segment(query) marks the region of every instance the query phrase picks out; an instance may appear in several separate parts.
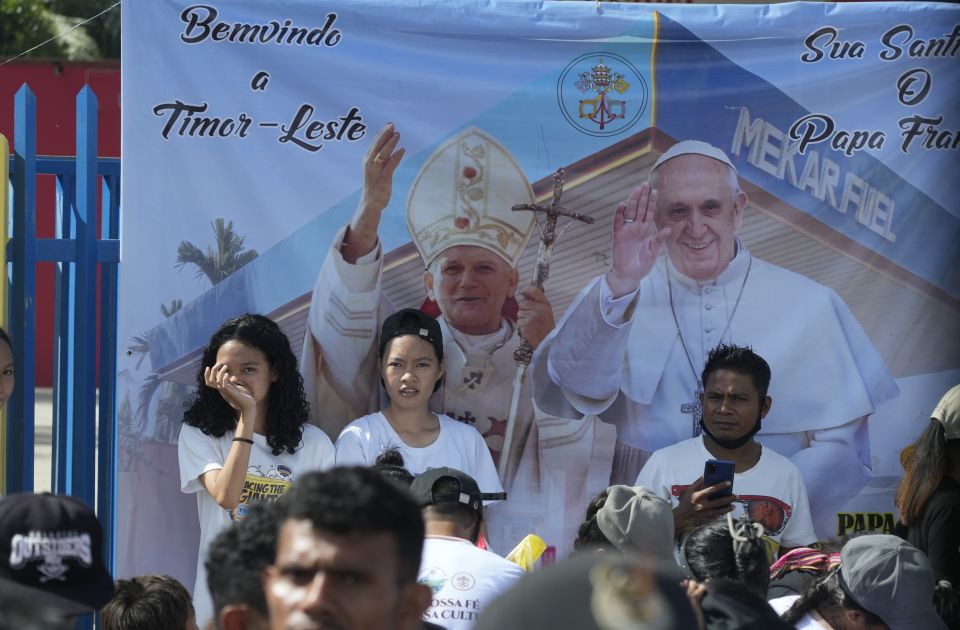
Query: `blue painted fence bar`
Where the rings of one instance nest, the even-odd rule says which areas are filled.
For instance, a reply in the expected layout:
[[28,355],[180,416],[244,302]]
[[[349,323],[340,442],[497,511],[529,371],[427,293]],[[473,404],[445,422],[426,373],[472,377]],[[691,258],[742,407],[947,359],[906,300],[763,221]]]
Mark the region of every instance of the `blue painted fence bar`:
[[[87,86],[77,96],[77,158],[36,156],[36,98],[26,84],[15,95],[14,153],[10,158],[9,177],[13,187],[11,240],[7,245],[11,286],[8,317],[19,381],[10,402],[7,425],[6,492],[32,491],[35,441],[34,403],[36,268],[37,262],[56,262],[54,333],[55,337],[52,483],[54,492],[76,496],[96,509],[104,530],[104,550],[107,566],[113,571],[115,560],[117,418],[116,413],[116,374],[120,196],[120,159],[97,159],[97,98]],[[55,175],[57,188],[57,216],[56,239],[38,239],[36,233],[36,189],[37,175]],[[99,387],[99,429],[97,423],[97,352],[100,356]],[[92,618],[82,620],[78,627],[92,627]]]
[[13,191],[11,207],[13,211],[10,250],[7,257],[11,262],[11,290],[9,294],[9,334],[14,341],[13,358],[20,378],[9,403],[7,430],[6,476],[7,492],[33,489],[34,478],[33,448],[35,437],[34,404],[34,370],[35,324],[34,299],[36,292],[36,222],[35,218],[36,184],[36,100],[29,88],[21,88],[14,97],[14,152],[9,170]]

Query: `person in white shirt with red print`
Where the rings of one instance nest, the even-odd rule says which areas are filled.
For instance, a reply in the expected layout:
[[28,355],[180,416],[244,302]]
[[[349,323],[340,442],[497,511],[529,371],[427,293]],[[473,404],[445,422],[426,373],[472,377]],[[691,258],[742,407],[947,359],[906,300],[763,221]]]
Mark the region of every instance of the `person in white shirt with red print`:
[[[772,405],[772,399],[767,394],[772,373],[766,361],[749,348],[722,344],[710,353],[702,373],[705,390],[702,395],[703,415],[700,423],[703,434],[654,452],[636,479],[636,485],[644,485],[673,503],[674,526],[678,537],[695,527],[730,512],[737,518],[744,516],[763,525],[765,538],[772,553],[809,545],[816,541],[806,488],[798,468],[788,459],[753,439]],[[704,462],[709,459],[732,461],[734,465],[733,495],[717,498],[714,494],[730,488],[730,481],[705,487],[703,478]]]

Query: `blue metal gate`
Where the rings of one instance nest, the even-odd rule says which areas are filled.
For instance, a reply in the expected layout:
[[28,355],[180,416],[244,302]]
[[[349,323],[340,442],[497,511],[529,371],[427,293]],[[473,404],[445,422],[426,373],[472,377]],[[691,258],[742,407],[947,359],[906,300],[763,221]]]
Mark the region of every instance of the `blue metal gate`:
[[[35,400],[34,388],[36,265],[41,262],[55,262],[54,385],[52,488],[54,493],[72,495],[95,507],[104,530],[104,559],[113,573],[115,560],[117,416],[116,411],[117,296],[118,291],[120,159],[97,159],[97,96],[86,86],[76,95],[76,158],[36,156],[36,98],[26,83],[16,94],[13,152],[9,159],[9,179],[12,185],[10,241],[5,245],[10,286],[7,321],[13,346],[18,381],[7,410],[5,455],[6,493],[34,490]],[[36,238],[36,192],[38,175],[55,175],[57,190],[57,227],[54,239]],[[99,428],[96,423],[97,401],[97,353],[100,357],[99,400]],[[90,619],[80,624],[90,628]]]

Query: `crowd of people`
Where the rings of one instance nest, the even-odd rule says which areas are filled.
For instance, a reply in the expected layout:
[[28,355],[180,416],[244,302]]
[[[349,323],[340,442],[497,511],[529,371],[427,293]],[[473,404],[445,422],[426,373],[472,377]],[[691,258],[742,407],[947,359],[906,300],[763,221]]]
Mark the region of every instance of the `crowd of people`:
[[[16,493],[0,500],[0,628],[64,628],[73,616],[99,610],[105,630],[472,628],[960,628],[957,582],[960,560],[960,386],[951,389],[933,411],[928,429],[902,455],[905,475],[896,497],[900,535],[868,533],[837,542],[817,535],[807,484],[832,482],[828,505],[863,486],[857,446],[870,406],[852,402],[829,422],[793,426],[773,384],[815,370],[820,381],[856,362],[856,392],[874,405],[896,388],[885,369],[865,368],[876,352],[845,325],[851,345],[800,369],[779,350],[770,363],[751,346],[732,344],[727,337],[751,271],[759,277],[786,273],[754,260],[734,237],[745,202],[732,165],[720,150],[694,141],[681,142],[658,159],[650,179],[615,210],[612,270],[584,291],[556,328],[543,291],[525,288],[511,320],[502,313],[517,284],[516,263],[527,237],[504,236],[493,249],[482,235],[416,240],[427,270],[423,280],[439,317],[418,309],[384,312],[377,225],[390,194],[390,178],[404,152],[391,125],[378,135],[365,160],[366,190],[355,218],[338,236],[314,293],[303,366],[278,324],[261,315],[245,314],[220,325],[203,353],[195,398],[185,412],[179,439],[180,489],[196,495],[201,540],[192,594],[171,576],[145,575],[114,581],[102,563],[101,527],[87,505],[69,497]],[[523,505],[550,455],[535,461],[542,430],[597,441],[601,431],[587,422],[615,409],[616,444],[606,463],[612,484],[588,502],[569,544],[576,552],[558,562],[513,562],[503,556],[522,534],[557,534],[547,512],[525,514]],[[700,371],[684,342],[693,280],[702,288],[722,277],[740,288],[723,328],[708,327]],[[498,363],[525,340],[536,350],[532,382],[522,386],[512,411],[509,383]],[[663,288],[669,296],[672,347],[659,348],[650,321]],[[357,414],[331,437],[311,422],[336,401]],[[466,151],[472,159],[495,159],[496,145],[477,130],[467,130],[490,151],[479,153],[464,140],[438,149],[437,165],[448,152]],[[13,389],[11,340],[0,333],[0,405]],[[506,436],[483,433],[469,418],[510,416]],[[677,439],[646,439],[643,428],[666,414]],[[696,409],[666,409],[685,390],[695,391]],[[640,368],[627,355],[646,343],[642,353],[663,359]],[[425,186],[411,196],[411,204],[435,203],[438,193]],[[521,173],[507,199],[530,191]],[[817,296],[821,289],[801,282],[797,296]],[[475,169],[458,175],[470,185],[484,172]],[[488,187],[470,195],[465,197],[485,204]],[[437,227],[425,219],[410,230],[429,231]],[[668,362],[678,339],[684,356]],[[760,431],[774,417],[773,439]]]
[[[748,348],[720,345],[710,353],[703,374],[703,435],[652,454],[635,486],[612,485],[589,504],[570,559],[530,572],[484,547],[485,506],[504,498],[491,458],[474,429],[428,412],[428,399],[442,379],[443,342],[435,319],[407,309],[384,321],[380,347],[383,383],[391,402],[372,423],[369,416],[343,429],[336,451],[323,433],[306,423],[300,378],[284,334],[265,317],[248,315],[224,323],[206,351],[201,392],[186,414],[181,440],[182,488],[197,493],[202,532],[201,577],[193,594],[169,575],[144,575],[113,581],[102,562],[102,531],[92,510],[71,496],[16,494],[0,499],[0,582],[3,586],[0,628],[66,628],[72,616],[99,610],[105,630],[372,628],[526,628],[530,627],[625,628],[947,628],[960,624],[957,591],[951,586],[957,567],[957,432],[960,428],[960,385],[948,392],[932,414],[930,428],[904,453],[905,476],[897,500],[905,537],[873,533],[830,544],[816,541],[809,522],[802,480],[784,457],[764,469],[765,450],[751,438],[772,403],[766,393],[771,374],[765,360]],[[709,485],[684,461],[723,458],[732,463],[733,479]],[[282,485],[257,487],[243,473],[250,468],[279,472]]]

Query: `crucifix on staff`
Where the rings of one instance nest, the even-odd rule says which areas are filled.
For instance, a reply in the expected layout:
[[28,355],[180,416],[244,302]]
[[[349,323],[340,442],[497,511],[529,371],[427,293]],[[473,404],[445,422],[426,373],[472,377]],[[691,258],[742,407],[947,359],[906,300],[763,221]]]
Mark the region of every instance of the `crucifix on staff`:
[[[564,168],[559,168],[553,177],[554,181],[552,200],[548,203],[522,203],[511,206],[513,211],[533,211],[540,238],[532,285],[542,291],[549,274],[551,257],[558,238],[575,222],[594,224],[595,218],[560,206],[564,183]],[[521,344],[514,352],[514,359],[517,364],[517,371],[515,376],[511,403],[504,440],[503,453],[508,453],[511,446],[526,372],[532,358],[533,347],[520,330]],[[504,475],[506,468],[506,458],[502,457],[499,462],[500,474]],[[558,229],[558,221],[562,216],[571,220]]]

